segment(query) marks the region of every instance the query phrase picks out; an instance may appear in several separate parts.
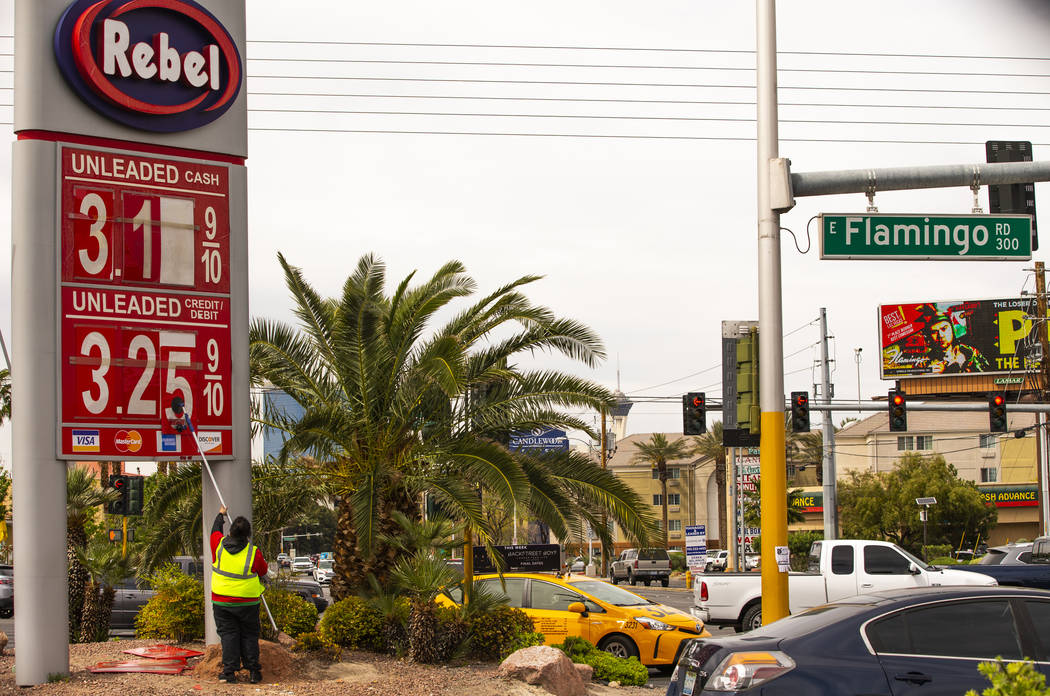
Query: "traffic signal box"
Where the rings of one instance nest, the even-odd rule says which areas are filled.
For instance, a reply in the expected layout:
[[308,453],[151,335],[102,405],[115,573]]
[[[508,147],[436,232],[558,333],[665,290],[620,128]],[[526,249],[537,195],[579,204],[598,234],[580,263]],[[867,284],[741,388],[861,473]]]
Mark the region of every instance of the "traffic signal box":
[[907,432],[907,412],[906,397],[903,393],[896,390],[893,390],[888,393],[889,413],[889,430],[892,432]]
[[700,435],[706,433],[706,397],[705,393],[694,393],[683,395],[683,433],[686,435]]
[[109,484],[110,488],[114,489],[121,495],[116,499],[107,504],[107,513],[117,515],[126,515],[128,507],[128,476],[121,474],[111,474],[109,480]]
[[109,486],[120,493],[120,498],[108,503],[106,511],[108,514],[121,515],[141,515],[143,508],[143,499],[144,477],[124,474],[111,474],[109,480]]
[[143,509],[143,500],[144,476],[126,476],[127,480],[127,494],[126,515],[142,515]]
[[751,329],[747,335],[741,337],[737,343],[737,428],[755,434],[760,434],[760,418],[761,414],[759,392],[759,335],[757,329]]
[[1005,397],[1001,394],[988,396],[990,427],[990,432],[997,433],[1003,433],[1008,432],[1006,405]]
[[791,416],[792,432],[797,433],[804,433],[810,431],[810,415],[809,396],[807,391],[796,391],[791,393]]

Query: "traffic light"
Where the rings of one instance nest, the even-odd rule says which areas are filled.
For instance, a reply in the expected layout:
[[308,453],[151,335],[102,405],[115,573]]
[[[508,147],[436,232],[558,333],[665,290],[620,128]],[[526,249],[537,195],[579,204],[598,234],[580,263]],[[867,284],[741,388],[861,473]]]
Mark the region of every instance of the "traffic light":
[[990,432],[997,433],[1004,433],[1008,431],[1006,407],[1005,397],[1000,394],[988,396],[990,427]]
[[758,330],[753,328],[737,341],[737,428],[755,434],[760,433],[759,366],[759,337]]
[[689,393],[683,396],[683,433],[686,435],[700,435],[706,433],[706,397],[705,393]]
[[797,433],[804,433],[810,431],[810,412],[808,391],[796,391],[791,393],[791,414],[792,432]]
[[118,529],[109,529],[108,532],[108,537],[110,542],[113,543],[122,542],[123,538],[122,530]]
[[893,390],[888,393],[889,411],[889,430],[892,432],[907,432],[907,407],[905,394],[897,390]]
[[143,510],[143,498],[144,476],[126,476],[127,483],[126,488],[127,492],[126,515],[141,515]]
[[128,476],[121,474],[112,474],[109,479],[110,488],[115,489],[120,495],[117,499],[107,504],[107,513],[117,515],[126,515],[128,507]]

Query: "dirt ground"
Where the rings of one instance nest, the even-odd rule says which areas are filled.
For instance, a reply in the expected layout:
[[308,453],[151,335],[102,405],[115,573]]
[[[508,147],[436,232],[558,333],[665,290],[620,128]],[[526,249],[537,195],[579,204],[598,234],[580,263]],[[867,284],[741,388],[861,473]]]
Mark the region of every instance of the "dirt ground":
[[[138,659],[124,654],[123,650],[157,644],[156,640],[114,640],[106,643],[70,645],[70,676],[66,679],[30,687],[17,687],[14,673],[15,658],[9,654],[0,657],[0,694],[47,694],[57,696],[163,696],[217,694],[236,694],[256,696],[400,696],[543,696],[549,694],[542,688],[495,678],[496,665],[488,663],[469,664],[458,666],[425,666],[371,653],[344,651],[340,662],[329,663],[298,653],[290,653],[273,643],[262,643],[263,683],[255,685],[248,684],[245,672],[241,684],[218,683],[220,660],[216,645],[208,649],[199,642],[180,646],[207,652],[204,656],[190,659],[188,669],[179,675],[92,673],[86,669],[102,660]],[[595,683],[589,687],[590,696],[628,696],[653,695],[653,689],[634,687],[615,688]]]

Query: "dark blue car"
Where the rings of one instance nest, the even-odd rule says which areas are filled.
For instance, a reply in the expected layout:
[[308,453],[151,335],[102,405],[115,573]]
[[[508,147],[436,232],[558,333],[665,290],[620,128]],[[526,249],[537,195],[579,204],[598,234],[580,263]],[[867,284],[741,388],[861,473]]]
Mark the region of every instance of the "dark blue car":
[[1006,660],[1033,659],[1037,669],[1050,676],[1050,592],[1017,587],[928,587],[880,592],[853,597],[805,611],[737,637],[694,639],[683,651],[667,691],[667,696],[709,696],[740,693],[768,696],[792,695],[823,696],[959,696],[972,688],[979,692],[990,684],[977,670],[977,664],[1000,656]]

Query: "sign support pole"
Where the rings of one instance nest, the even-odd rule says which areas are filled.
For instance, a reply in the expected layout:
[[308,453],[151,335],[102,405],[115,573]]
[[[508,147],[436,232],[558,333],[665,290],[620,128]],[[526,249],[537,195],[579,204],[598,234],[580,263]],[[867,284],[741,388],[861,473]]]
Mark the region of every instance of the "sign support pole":
[[[822,431],[823,436],[822,443],[823,488],[824,500],[824,540],[833,540],[838,538],[837,498],[837,476],[834,444],[835,430],[831,412],[827,411],[822,414],[823,418]],[[822,390],[821,401],[827,405],[831,405],[831,390],[826,309],[822,307],[820,313]]]
[[756,12],[757,24],[756,56],[757,60],[757,185],[759,318],[762,339],[759,345],[761,425],[761,561],[763,622],[767,624],[789,615],[787,573],[779,573],[774,548],[787,545],[787,517],[784,409],[783,342],[780,241],[780,215],[772,206],[772,161],[778,158],[778,122],[775,0],[757,0]]

